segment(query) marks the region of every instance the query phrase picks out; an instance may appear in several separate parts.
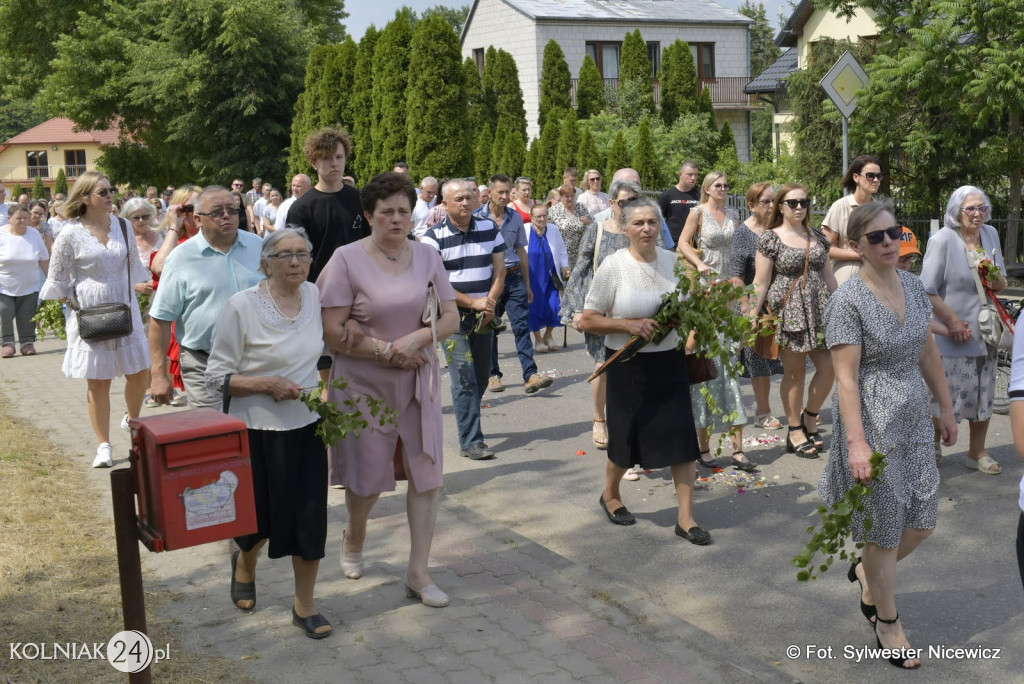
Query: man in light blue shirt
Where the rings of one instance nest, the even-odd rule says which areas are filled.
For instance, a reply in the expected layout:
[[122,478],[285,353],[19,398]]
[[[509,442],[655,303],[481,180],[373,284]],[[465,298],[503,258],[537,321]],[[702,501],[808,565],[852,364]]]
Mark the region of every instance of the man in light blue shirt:
[[190,405],[194,408],[219,406],[221,399],[209,392],[205,385],[204,374],[216,327],[224,303],[234,294],[255,285],[262,277],[259,271],[262,240],[254,234],[238,230],[239,217],[234,198],[224,187],[208,186],[200,194],[195,207],[195,215],[200,221],[200,232],[176,248],[167,258],[149,315],[151,319],[148,333],[152,367],[151,397],[160,404],[169,404],[173,394],[166,353],[171,334],[171,323],[174,322],[179,342],[181,371]]

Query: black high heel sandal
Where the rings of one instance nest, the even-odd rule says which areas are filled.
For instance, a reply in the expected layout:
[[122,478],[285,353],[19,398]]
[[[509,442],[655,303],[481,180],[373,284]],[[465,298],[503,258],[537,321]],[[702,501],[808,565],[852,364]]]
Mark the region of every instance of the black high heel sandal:
[[[916,657],[901,658],[897,656],[885,658],[889,663],[895,667],[906,670],[913,670],[918,669],[921,665],[920,661],[917,665],[910,667],[905,666],[907,662],[916,658]],[[877,616],[874,628],[876,636],[877,648],[882,649],[886,648],[881,642],[877,634],[877,625],[879,621],[888,624],[894,624],[899,621],[899,613],[895,618],[888,620]],[[905,649],[900,648],[887,650],[900,652],[913,649],[907,648]]]
[[[786,449],[787,453],[795,453],[799,458],[814,459],[819,458],[818,451],[808,436],[808,440],[797,445],[792,444],[791,435],[787,435],[786,442]],[[805,430],[800,426],[788,426],[788,433]]]
[[800,421],[800,426],[809,440],[812,442],[816,449],[821,450],[824,446],[824,441],[818,430],[810,433],[804,423],[804,415],[817,419],[819,413],[813,413],[805,409],[801,414]]
[[[716,458],[710,458],[710,451],[710,450],[700,452],[697,461],[702,467],[712,469],[720,467]],[[706,453],[709,457],[708,458],[703,457]]]
[[864,603],[863,598],[863,585],[856,573],[856,568],[862,561],[858,561],[855,563],[851,564],[848,574],[848,578],[851,583],[856,582],[860,585],[861,592],[860,597],[860,608],[863,615],[870,623],[874,624],[877,613],[876,606]]

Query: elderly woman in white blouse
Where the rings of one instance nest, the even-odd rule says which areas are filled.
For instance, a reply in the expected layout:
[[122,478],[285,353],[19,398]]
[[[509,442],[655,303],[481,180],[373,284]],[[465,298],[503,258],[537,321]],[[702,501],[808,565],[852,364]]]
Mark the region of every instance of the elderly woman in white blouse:
[[[670,467],[678,499],[675,534],[697,545],[710,544],[711,534],[696,524],[691,511],[699,447],[692,413],[686,361],[675,330],[658,343],[645,345],[629,362],[613,362],[607,369],[608,460],[605,470],[605,487],[598,503],[613,525],[633,525],[636,520],[621,502],[620,481],[628,468],[638,463],[645,469]],[[649,341],[657,330],[653,317],[661,306],[662,295],[675,289],[677,282],[674,273],[676,255],[655,245],[663,222],[657,203],[647,198],[639,198],[621,208],[629,246],[605,258],[595,274],[584,305],[580,328],[594,334],[605,335],[608,357],[635,335]]]
[[268,278],[232,296],[225,304],[206,370],[206,381],[211,390],[224,392],[225,412],[247,423],[257,517],[257,533],[235,539],[240,549],[231,556],[230,600],[241,610],[253,610],[256,601],[255,572],[259,551],[269,539],[269,558],[291,556],[295,582],[292,620],[309,638],[320,639],[331,634],[331,624],[315,609],[314,590],[320,560],[325,555],[328,477],[326,448],[315,432],[318,417],[299,400],[301,390],[318,384],[316,364],[323,348],[319,290],[307,280],[313,248],[303,229],[288,228],[268,234],[261,251],[261,268]]

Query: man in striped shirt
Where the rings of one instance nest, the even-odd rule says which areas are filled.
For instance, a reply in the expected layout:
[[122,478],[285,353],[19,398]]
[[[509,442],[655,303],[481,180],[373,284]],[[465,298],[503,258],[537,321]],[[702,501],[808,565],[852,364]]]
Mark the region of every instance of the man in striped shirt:
[[450,355],[449,373],[451,378],[452,394],[462,456],[475,460],[494,458],[494,452],[484,443],[481,424],[480,403],[488,383],[493,332],[489,325],[494,315],[496,301],[503,290],[505,274],[504,261],[505,242],[497,226],[490,220],[473,216],[475,184],[464,180],[455,180],[445,184],[443,198],[448,214],[445,219],[427,230],[420,240],[439,250],[451,284],[456,292],[456,301],[460,314],[460,330],[452,338],[456,344]]

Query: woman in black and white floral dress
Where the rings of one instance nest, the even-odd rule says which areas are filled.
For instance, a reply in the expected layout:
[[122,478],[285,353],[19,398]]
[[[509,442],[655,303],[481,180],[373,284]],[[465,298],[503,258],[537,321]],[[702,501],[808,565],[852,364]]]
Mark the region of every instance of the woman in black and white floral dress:
[[[861,611],[874,626],[879,647],[889,649],[910,648],[895,607],[894,589],[897,561],[904,558],[932,533],[937,519],[939,475],[932,451],[933,428],[929,415],[929,389],[941,408],[938,423],[946,445],[956,442],[957,427],[938,349],[929,331],[931,305],[921,281],[912,274],[896,269],[902,230],[887,205],[872,203],[853,210],[847,228],[850,245],[863,259],[862,269],[832,295],[825,314],[825,332],[838,383],[833,402],[835,424],[830,457],[817,489],[827,503],[837,505],[856,481],[871,483],[872,493],[864,499],[865,513],[871,513],[872,525],[865,530],[864,513],[852,516],[853,539],[865,542],[862,561],[849,568],[848,579],[861,583]],[[886,455],[886,466],[880,478],[872,482],[870,458],[874,450]],[[906,669],[920,666],[918,658],[888,658],[892,664]]]

